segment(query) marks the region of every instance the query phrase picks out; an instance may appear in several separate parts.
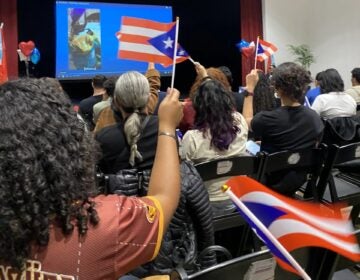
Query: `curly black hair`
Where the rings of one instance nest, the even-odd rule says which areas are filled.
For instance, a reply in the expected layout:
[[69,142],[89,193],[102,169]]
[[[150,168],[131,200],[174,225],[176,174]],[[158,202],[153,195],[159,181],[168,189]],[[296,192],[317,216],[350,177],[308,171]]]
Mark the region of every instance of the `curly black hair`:
[[273,110],[276,106],[276,101],[274,95],[274,89],[270,86],[270,82],[269,80],[263,72],[258,72],[259,79],[257,84],[254,90],[253,105],[253,109],[254,115],[262,111],[268,111]]
[[311,82],[311,77],[309,73],[306,69],[299,65],[295,63],[291,62],[283,63],[273,70],[273,74],[271,78],[271,83],[275,88],[275,90],[281,90],[282,94],[286,95],[286,96],[295,101],[299,101],[303,100],[305,94],[308,86]]
[[233,102],[229,93],[220,82],[216,80],[208,79],[200,85],[192,99],[193,105],[195,111],[194,128],[199,130],[206,134],[209,128],[211,135],[211,144],[220,150],[227,150],[230,145],[234,140],[239,129],[234,123],[233,113],[234,109]]
[[31,254],[31,243],[46,246],[49,240],[49,225],[54,224],[62,228],[64,234],[72,233],[75,224],[81,236],[87,232],[88,220],[95,225],[99,219],[91,197],[96,194],[95,173],[95,155],[92,137],[85,132],[83,125],[79,122],[68,98],[60,88],[49,84],[46,79],[24,79],[8,82],[0,86],[0,232],[0,262],[8,263],[19,270],[23,269],[25,260]]

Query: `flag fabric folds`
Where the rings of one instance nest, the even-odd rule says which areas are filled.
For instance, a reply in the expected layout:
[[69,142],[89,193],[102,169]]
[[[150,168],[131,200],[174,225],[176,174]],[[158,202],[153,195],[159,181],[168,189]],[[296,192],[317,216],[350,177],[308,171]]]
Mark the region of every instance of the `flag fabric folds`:
[[243,39],[238,43],[236,45],[239,49],[242,54],[247,58],[254,54],[255,50],[255,43],[253,41],[251,42],[250,43]]
[[[356,262],[360,262],[360,251],[358,243],[354,235],[354,230],[351,222],[341,216],[339,209],[344,206],[338,205],[334,205],[332,209],[320,204],[316,204],[299,201],[281,195],[267,188],[258,182],[250,178],[243,176],[238,176],[230,179],[226,184],[235,195],[265,226],[271,233],[283,246],[289,252],[302,247],[322,247],[333,251]],[[244,212],[238,209],[240,213],[264,242],[274,255],[279,265],[285,269],[297,273],[297,272],[287,259],[275,245],[266,236]]]
[[8,79],[7,65],[6,56],[6,51],[4,39],[3,30],[3,25],[1,25],[0,28],[0,84],[1,84],[7,81]]
[[[118,58],[158,63],[163,65],[166,67],[173,63],[171,51],[174,52],[175,34],[175,28],[176,24],[175,22],[163,23],[145,19],[122,16],[121,30],[115,34],[119,41]],[[178,55],[177,62],[183,61],[187,59],[188,55],[181,47],[176,54]]]
[[259,39],[258,40],[258,46],[257,50],[256,55],[257,60],[261,62],[267,59],[272,55],[278,50],[276,46],[269,42]]

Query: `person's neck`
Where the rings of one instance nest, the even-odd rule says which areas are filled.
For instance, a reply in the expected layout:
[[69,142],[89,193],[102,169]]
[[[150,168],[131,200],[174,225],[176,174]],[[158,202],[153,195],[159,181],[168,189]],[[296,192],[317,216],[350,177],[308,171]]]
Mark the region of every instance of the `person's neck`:
[[292,107],[296,107],[301,105],[298,101],[285,97],[281,97],[281,105],[283,106]]
[[97,96],[102,95],[106,92],[105,89],[101,89],[100,87],[100,89],[94,88],[93,92],[93,96]]

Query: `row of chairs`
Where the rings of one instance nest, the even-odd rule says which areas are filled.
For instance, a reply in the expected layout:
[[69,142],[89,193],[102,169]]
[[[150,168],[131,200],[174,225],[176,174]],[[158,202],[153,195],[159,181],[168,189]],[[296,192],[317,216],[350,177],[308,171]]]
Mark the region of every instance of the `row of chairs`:
[[[271,265],[272,255],[268,249],[267,249],[232,259],[195,273],[188,275],[185,270],[179,268],[173,271],[170,277],[173,280],[200,280],[204,279],[208,280],[219,279],[225,280],[236,279],[275,279],[290,280],[301,279],[299,276],[285,271],[276,266],[276,270],[271,271]],[[358,279],[348,268],[356,266],[356,264],[334,253],[334,258],[330,259],[317,248],[303,248],[293,253],[294,257],[302,267],[304,267],[311,278],[315,280],[330,279],[350,279]],[[260,268],[251,275],[251,267],[254,263],[260,261],[266,261],[266,263],[261,264]],[[269,270],[269,274],[273,273],[273,278],[259,278],[259,274],[264,273],[264,270]],[[360,229],[355,232],[358,239],[360,238]],[[319,251],[322,255],[318,255]]]
[[[327,203],[331,203],[339,201],[344,201],[354,206],[351,215],[354,222],[358,216],[360,211],[360,181],[354,177],[347,178],[343,176],[334,175],[334,170],[338,168],[341,170],[351,169],[352,173],[360,173],[360,142],[343,146],[331,145],[329,147],[323,144],[319,148],[293,151],[283,151],[271,154],[261,152],[254,156],[239,156],[223,159],[217,159],[195,165],[197,170],[204,181],[230,176],[247,175],[265,184],[266,177],[276,172],[287,171],[292,171],[306,173],[308,179],[302,189],[302,195],[297,197],[302,199],[320,201]],[[214,223],[215,230],[226,228],[226,224],[231,225],[232,222],[228,215],[225,217],[215,218]]]

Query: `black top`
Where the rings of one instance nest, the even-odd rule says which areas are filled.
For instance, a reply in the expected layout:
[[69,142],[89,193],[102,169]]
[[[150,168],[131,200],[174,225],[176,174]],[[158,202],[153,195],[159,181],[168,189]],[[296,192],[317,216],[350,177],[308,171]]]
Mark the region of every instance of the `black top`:
[[312,109],[302,106],[293,107],[283,106],[274,110],[260,112],[254,116],[251,123],[251,127],[254,133],[255,137],[261,139],[261,150],[270,153],[286,150],[290,150],[311,148],[315,147],[317,141],[319,141],[324,127],[319,115]]
[[[261,150],[270,153],[287,150],[310,149],[315,147],[317,142],[320,140],[323,129],[323,124],[318,114],[311,109],[303,106],[291,107],[283,106],[271,111],[263,111],[255,115],[251,123],[251,126],[255,136],[261,140]],[[307,181],[307,175],[305,171],[292,171],[280,171],[267,174],[263,183],[267,186],[285,195],[291,196]]]
[[90,130],[93,130],[94,126],[93,121],[93,106],[97,103],[101,101],[102,101],[103,95],[99,95],[95,96],[91,96],[82,100],[79,105],[79,114],[81,115],[88,125]]
[[236,92],[232,92],[235,105],[236,109],[239,113],[242,113],[243,109],[244,98],[244,94],[242,93]]
[[[124,132],[123,121],[116,124],[105,128],[104,128],[97,133],[95,138],[100,144],[103,155],[99,163],[99,166],[102,172],[106,174],[113,174],[122,169],[127,169],[131,168],[129,163],[130,151],[130,147],[127,142]],[[143,162],[136,162],[136,166],[139,170],[152,168],[156,152],[158,128],[158,120],[157,116],[150,116],[148,123],[147,123],[137,144],[137,148],[143,158]]]

